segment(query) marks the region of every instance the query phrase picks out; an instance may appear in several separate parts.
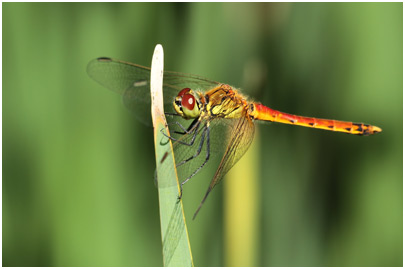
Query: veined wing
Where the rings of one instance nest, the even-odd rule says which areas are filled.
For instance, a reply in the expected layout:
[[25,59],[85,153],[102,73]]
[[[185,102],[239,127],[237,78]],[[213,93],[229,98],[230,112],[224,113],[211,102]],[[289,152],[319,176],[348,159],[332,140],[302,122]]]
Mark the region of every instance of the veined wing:
[[[122,95],[125,106],[136,115],[139,120],[146,124],[151,125],[150,106],[151,99],[150,96],[150,68],[135,64],[110,58],[98,58],[91,61],[87,67],[87,74],[92,78],[103,86]],[[203,91],[217,86],[220,83],[213,81],[194,75],[176,72],[164,71],[163,89],[165,108],[165,112],[173,112],[172,103],[178,92],[184,88],[190,88]]]
[[221,122],[226,120],[229,125],[227,137],[228,141],[224,141],[227,145],[219,166],[207,190],[205,195],[193,217],[193,219],[195,218],[209,194],[216,185],[222,180],[225,175],[239,160],[247,151],[253,139],[254,135],[255,127],[253,122],[246,115],[238,119],[230,120],[232,119],[220,119]]

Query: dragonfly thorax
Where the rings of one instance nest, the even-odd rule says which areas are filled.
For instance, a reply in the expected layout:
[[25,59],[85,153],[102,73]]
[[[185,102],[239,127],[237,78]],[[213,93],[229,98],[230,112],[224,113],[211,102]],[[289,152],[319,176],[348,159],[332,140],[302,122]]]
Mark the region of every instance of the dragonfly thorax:
[[186,119],[192,119],[196,118],[200,116],[200,107],[201,105],[198,97],[194,91],[193,91],[189,88],[184,88],[184,89],[180,91],[178,95],[176,96],[174,101],[173,104],[175,111],[181,116]]

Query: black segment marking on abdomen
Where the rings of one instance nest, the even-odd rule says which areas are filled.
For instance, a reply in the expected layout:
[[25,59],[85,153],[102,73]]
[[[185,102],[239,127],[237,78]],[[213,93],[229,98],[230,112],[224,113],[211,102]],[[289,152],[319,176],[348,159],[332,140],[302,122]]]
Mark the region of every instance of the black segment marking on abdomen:
[[[358,131],[363,132],[364,131],[363,126],[362,124],[357,123],[353,123],[354,126],[356,126]],[[363,125],[367,128],[370,126],[368,125]]]

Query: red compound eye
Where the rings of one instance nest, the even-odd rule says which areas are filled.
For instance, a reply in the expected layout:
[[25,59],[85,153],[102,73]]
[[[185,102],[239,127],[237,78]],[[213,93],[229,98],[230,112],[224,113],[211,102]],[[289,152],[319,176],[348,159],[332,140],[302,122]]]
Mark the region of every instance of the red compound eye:
[[195,99],[193,95],[189,94],[184,94],[183,98],[182,96],[181,104],[183,108],[187,108],[189,110],[193,110],[195,105]]
[[178,93],[178,97],[182,97],[186,94],[192,90],[189,88],[185,88],[183,89]]

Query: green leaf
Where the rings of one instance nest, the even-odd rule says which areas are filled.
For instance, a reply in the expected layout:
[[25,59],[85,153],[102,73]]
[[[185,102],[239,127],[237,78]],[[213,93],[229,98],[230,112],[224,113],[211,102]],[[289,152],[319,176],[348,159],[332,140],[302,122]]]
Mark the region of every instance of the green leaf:
[[157,184],[159,195],[161,230],[163,249],[163,260],[164,266],[174,266],[178,267],[193,266],[191,250],[189,242],[182,201],[178,199],[180,189],[179,184],[171,140],[166,137],[162,132],[169,136],[169,132],[164,115],[162,86],[163,84],[163,49],[161,45],[157,45],[154,53],[152,63],[151,80],[152,115],[154,130],[155,152],[156,160]]

